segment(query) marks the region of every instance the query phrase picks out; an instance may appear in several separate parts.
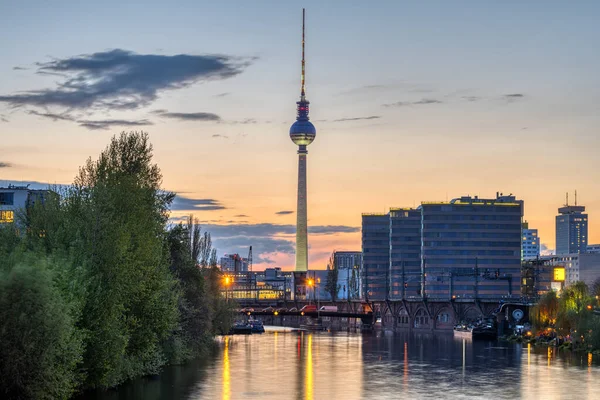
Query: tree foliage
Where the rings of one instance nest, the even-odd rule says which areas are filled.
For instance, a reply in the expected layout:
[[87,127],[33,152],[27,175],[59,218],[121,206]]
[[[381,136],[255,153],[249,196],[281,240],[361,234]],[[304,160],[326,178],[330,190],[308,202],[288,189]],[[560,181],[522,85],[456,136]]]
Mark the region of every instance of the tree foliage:
[[[107,388],[137,376],[157,373],[167,362],[180,362],[201,354],[210,343],[212,336],[229,322],[231,312],[220,295],[218,273],[211,266],[216,256],[208,231],[201,234],[198,223],[191,217],[185,225],[168,227],[169,207],[175,195],[161,188],[162,178],[159,167],[152,162],[152,147],[146,133],[131,132],[114,137],[97,160],[88,159],[71,185],[27,210],[21,223],[0,228],[0,367],[0,393],[11,393],[23,398],[66,398],[75,390],[98,387]],[[32,332],[21,338],[18,332]]]

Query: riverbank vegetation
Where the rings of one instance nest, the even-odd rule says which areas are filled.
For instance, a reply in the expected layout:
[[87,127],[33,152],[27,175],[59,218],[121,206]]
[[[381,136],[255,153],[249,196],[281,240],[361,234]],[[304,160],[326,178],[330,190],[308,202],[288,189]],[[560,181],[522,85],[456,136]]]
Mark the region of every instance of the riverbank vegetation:
[[577,282],[566,287],[559,295],[555,292],[551,291],[542,296],[536,306],[531,309],[530,314],[534,330],[532,340],[538,343],[551,343],[568,349],[581,350],[600,353],[600,316],[593,312],[599,307],[598,300],[600,296],[600,279],[590,288],[583,282]]
[[152,161],[152,147],[146,133],[131,132],[114,137],[96,161],[88,159],[71,185],[55,189],[56,194],[37,201],[21,215],[18,222],[0,227],[0,398],[65,399],[80,391],[93,388],[110,388],[135,377],[157,373],[167,364],[181,363],[204,354],[211,345],[214,335],[227,331],[232,321],[233,311],[220,295],[220,274],[210,236],[207,232],[202,233],[196,220],[190,216],[186,222],[175,225],[169,224],[170,207],[175,195],[163,189],[160,169]]

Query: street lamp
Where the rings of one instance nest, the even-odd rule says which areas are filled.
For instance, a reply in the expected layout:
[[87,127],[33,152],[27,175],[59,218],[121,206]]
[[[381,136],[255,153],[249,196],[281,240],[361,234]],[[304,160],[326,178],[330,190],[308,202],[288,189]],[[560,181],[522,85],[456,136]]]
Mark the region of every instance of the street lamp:
[[229,297],[228,295],[229,291],[229,287],[233,282],[233,278],[227,275],[224,279],[224,283],[226,288],[226,301],[228,302]]

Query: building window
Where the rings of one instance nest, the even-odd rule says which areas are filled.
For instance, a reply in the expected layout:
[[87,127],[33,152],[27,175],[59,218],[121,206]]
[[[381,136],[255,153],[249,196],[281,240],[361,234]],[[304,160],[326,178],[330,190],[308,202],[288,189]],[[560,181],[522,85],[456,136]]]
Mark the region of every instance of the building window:
[[12,193],[0,193],[0,205],[7,205],[11,206],[14,205],[14,193],[10,192]]
[[7,210],[5,211],[0,211],[0,223],[10,223],[14,222],[14,212],[11,210]]

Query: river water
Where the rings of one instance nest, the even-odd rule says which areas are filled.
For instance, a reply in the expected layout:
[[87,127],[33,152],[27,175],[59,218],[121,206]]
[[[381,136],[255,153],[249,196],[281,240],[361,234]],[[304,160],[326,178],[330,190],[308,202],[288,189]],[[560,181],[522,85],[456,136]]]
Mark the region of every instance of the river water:
[[139,379],[113,390],[87,394],[84,399],[99,400],[143,399],[147,400],[210,399],[414,399],[424,398],[439,399],[569,399],[600,399],[600,364],[597,356],[497,342],[481,342],[455,338],[450,334],[389,333],[385,332],[359,333],[307,333],[277,331],[260,335],[223,337],[218,339],[218,350],[211,356],[184,366],[167,368],[159,377]]

